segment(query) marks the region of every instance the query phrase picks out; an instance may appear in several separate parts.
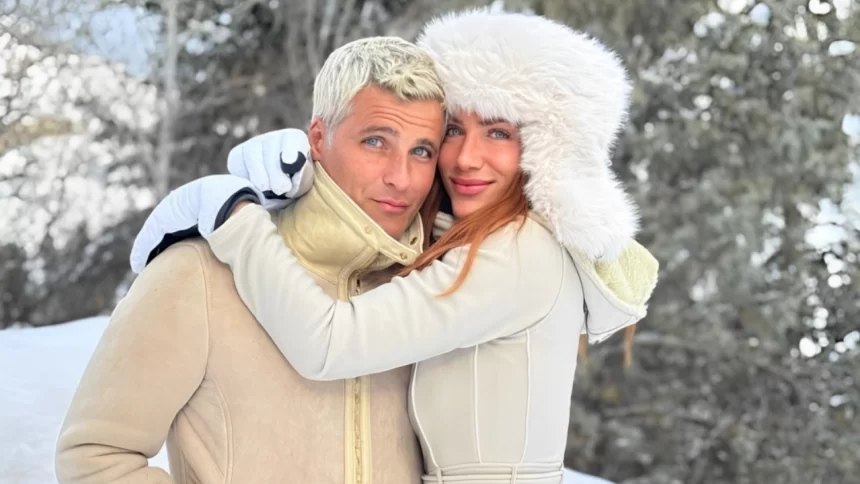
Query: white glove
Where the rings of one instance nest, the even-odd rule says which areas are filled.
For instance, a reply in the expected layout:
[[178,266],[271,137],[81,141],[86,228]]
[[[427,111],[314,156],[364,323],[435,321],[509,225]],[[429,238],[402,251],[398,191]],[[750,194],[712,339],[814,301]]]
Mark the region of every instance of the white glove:
[[310,158],[310,148],[307,136],[303,131],[295,129],[283,129],[256,136],[234,147],[228,155],[228,171],[232,174],[249,180],[257,190],[263,194],[263,206],[270,210],[282,209],[294,199],[300,197],[310,189],[313,179],[313,164]]
[[227,219],[235,207],[242,201],[250,201],[259,203],[263,196],[248,180],[234,175],[212,175],[195,180],[179,187],[171,192],[153,209],[135,239],[130,256],[131,269],[139,274],[154,257],[171,245],[181,240],[200,235],[206,238]]

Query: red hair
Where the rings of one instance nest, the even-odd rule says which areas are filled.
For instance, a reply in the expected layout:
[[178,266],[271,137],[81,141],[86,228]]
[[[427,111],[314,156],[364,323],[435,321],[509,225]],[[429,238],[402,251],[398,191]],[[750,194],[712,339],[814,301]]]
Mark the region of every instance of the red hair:
[[452,249],[469,245],[469,250],[462,270],[452,285],[438,297],[444,297],[454,292],[462,286],[468,276],[481,244],[490,234],[512,222],[524,223],[529,211],[529,204],[524,192],[525,175],[519,171],[504,192],[499,201],[481,208],[457,221],[436,241],[431,246],[430,239],[434,221],[439,211],[444,195],[440,179],[436,177],[430,193],[422,206],[420,213],[424,226],[426,249],[413,264],[405,268],[399,275],[404,276],[413,271],[423,269]]
[[[517,222],[522,226],[529,212],[529,204],[524,192],[526,177],[521,171],[515,177],[498,202],[488,205],[457,221],[434,243],[431,239],[434,223],[445,194],[438,174],[425,201],[420,210],[425,237],[424,245],[425,250],[413,264],[403,269],[398,275],[405,276],[415,270],[423,269],[452,249],[469,245],[469,250],[462,270],[452,285],[437,297],[444,297],[451,294],[461,287],[465,281],[477,255],[481,243],[492,233],[510,223]],[[624,368],[632,365],[632,344],[636,326],[632,325],[624,329]],[[580,335],[579,356],[583,358],[587,356],[587,337]]]

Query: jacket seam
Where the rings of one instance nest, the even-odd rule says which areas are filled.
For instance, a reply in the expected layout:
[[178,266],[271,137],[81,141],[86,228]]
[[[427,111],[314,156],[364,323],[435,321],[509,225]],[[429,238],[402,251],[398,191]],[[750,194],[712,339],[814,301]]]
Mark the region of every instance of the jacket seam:
[[560,246],[559,249],[561,256],[562,260],[561,267],[561,273],[558,286],[558,290],[555,298],[552,304],[543,319],[545,319],[553,312],[561,297],[563,291],[564,282],[566,274],[566,270],[564,260],[566,253],[565,249]]
[[[206,353],[205,357],[206,361],[206,368],[208,368],[209,355],[211,350],[210,323],[211,289],[209,283],[208,271],[206,269],[204,261],[204,257],[200,249],[193,244],[187,243],[182,245],[189,247],[194,250],[196,257],[196,262],[198,263],[202,277],[202,283],[204,291],[204,323],[206,347]],[[204,376],[206,372],[204,368]]]
[[[627,316],[625,322],[619,325],[615,326],[603,331],[593,331],[588,328],[589,313],[587,309],[587,303],[584,299],[583,306],[585,313],[584,326],[589,339],[594,338],[599,340],[605,336],[610,336],[616,332],[626,327],[636,323],[640,319],[635,311],[629,311],[625,308],[620,306],[614,299],[607,296],[598,283],[590,273],[586,273],[586,277],[597,287],[597,291],[603,299],[615,309]],[[575,268],[584,294],[583,274],[575,264]]]
[[535,322],[514,334],[519,335],[532,330],[539,331],[541,323],[545,322],[553,312],[561,298],[563,290],[566,273],[566,269],[564,264],[565,250],[563,247],[558,247],[562,258],[561,269],[561,275],[558,282],[558,288],[555,297],[546,312],[541,316],[537,318]]
[[531,345],[531,329],[526,329],[526,400],[525,423],[525,428],[523,442],[523,448],[519,464],[523,464],[528,450],[530,424],[532,384],[531,380],[532,376]]
[[[212,290],[211,289],[208,271],[205,262],[204,255],[200,249],[193,244],[184,244],[191,248],[195,251],[196,256],[201,272],[203,280],[204,295],[205,303],[204,326],[206,333],[205,337],[206,343],[206,360],[203,378],[208,372],[208,362],[212,344],[210,327],[211,319]],[[219,403],[223,410],[224,414],[224,428],[226,439],[226,448],[227,460],[223,476],[225,484],[230,482],[232,478],[233,462],[233,452],[232,429],[229,406],[228,406],[221,387],[217,379],[214,375],[209,375],[214,385],[218,395]]]
[[414,366],[409,388],[409,398],[408,405],[412,406],[413,415],[417,429],[416,434],[421,442],[425,442],[432,465],[439,470],[441,469],[436,460],[431,442],[427,439],[427,435],[421,423],[420,417],[418,413],[418,408],[415,402],[415,389],[417,386],[418,375],[420,362],[417,362]]
[[[188,466],[187,459],[181,445],[177,445],[177,451],[180,457],[180,464],[181,464],[179,469],[180,475],[177,482],[184,484],[188,482]],[[177,433],[175,427],[172,433]]]
[[226,484],[232,481],[233,461],[233,442],[232,425],[230,415],[230,410],[220,384],[214,377],[212,380],[218,393],[219,403],[224,410],[224,427],[226,438],[227,463],[224,475],[224,483]]
[[[360,276],[364,269],[362,268],[365,264],[372,263],[375,258],[375,256],[378,252],[369,247],[358,252],[348,263],[344,264],[343,269],[338,274],[336,285],[342,280],[344,280],[348,283],[350,277],[357,274]],[[368,252],[371,252],[375,255],[368,260]],[[352,298],[353,294],[348,294],[348,298]]]
[[615,298],[611,298],[606,295],[604,291],[600,287],[599,280],[595,280],[595,279],[591,274],[587,274],[587,276],[597,287],[599,292],[606,302],[607,301],[614,308],[623,313],[629,316],[634,318],[637,316],[634,311],[630,311],[618,304]]
[[478,463],[483,463],[481,452],[481,439],[479,419],[480,418],[478,410],[479,404],[479,395],[478,388],[479,384],[478,379],[479,379],[478,364],[479,360],[478,356],[480,344],[479,344],[474,347],[473,360],[473,405],[474,421],[475,443],[475,447]]
[[[635,306],[635,304],[628,304],[621,301],[611,293],[608,296],[602,287],[602,282],[599,278],[595,278],[594,274],[590,271],[585,271],[585,275],[595,286],[600,296],[614,308],[630,317],[635,318],[639,315],[637,310],[630,311],[625,306]],[[583,276],[576,259],[574,259],[574,264],[584,292]]]

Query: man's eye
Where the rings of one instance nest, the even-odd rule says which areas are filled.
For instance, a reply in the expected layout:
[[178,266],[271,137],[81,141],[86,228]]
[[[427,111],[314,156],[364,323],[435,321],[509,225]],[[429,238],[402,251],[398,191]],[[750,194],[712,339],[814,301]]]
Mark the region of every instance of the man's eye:
[[379,138],[375,137],[371,137],[364,140],[364,143],[370,146],[375,147],[381,147],[382,145],[382,140]]
[[414,154],[421,157],[428,158],[432,157],[432,154],[430,150],[426,148],[420,147],[413,149]]

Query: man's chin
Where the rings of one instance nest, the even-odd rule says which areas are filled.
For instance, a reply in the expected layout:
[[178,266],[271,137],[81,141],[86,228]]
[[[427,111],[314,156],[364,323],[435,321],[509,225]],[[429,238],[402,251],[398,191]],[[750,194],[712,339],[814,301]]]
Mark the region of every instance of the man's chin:
[[377,216],[372,217],[381,228],[390,236],[395,239],[400,239],[406,231],[411,222],[415,217],[415,215],[407,218],[406,216],[397,217],[393,217],[387,214],[380,214]]
[[390,236],[395,239],[400,239],[403,235],[408,225],[399,222],[395,223],[387,222],[389,223],[380,223],[378,222],[381,228]]
[[409,210],[410,213],[402,213],[398,214],[390,213],[379,206],[377,202],[372,202],[361,206],[362,210],[381,228],[390,236],[395,239],[399,240],[418,215],[417,211]]

